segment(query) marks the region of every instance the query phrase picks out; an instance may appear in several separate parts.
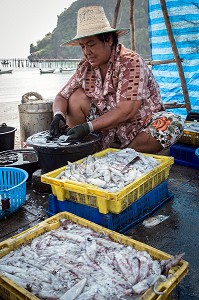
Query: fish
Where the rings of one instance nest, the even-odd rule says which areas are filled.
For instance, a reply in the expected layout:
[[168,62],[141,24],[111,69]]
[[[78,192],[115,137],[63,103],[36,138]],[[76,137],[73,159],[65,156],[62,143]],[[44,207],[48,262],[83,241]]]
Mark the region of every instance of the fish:
[[110,236],[102,232],[98,233],[87,227],[81,226],[63,218],[60,218],[60,227],[43,233],[26,244],[22,245],[1,258],[0,259],[0,270],[1,274],[9,278],[16,283],[41,299],[59,299],[63,300],[72,299],[80,300],[91,299],[122,299],[122,296],[133,296],[142,295],[148,288],[153,287],[156,293],[161,293],[158,289],[157,283],[161,280],[166,280],[173,274],[169,274],[171,268],[178,264],[183,254],[174,256],[169,259],[163,260],[153,259],[151,255],[146,251],[140,251],[130,246],[112,240]]
[[99,178],[88,178],[87,181],[87,183],[89,183],[96,186],[104,188],[102,187],[105,187],[107,185],[106,181],[103,180]]
[[142,223],[145,227],[150,228],[155,226],[159,224],[169,218],[169,216],[163,215],[156,215],[158,216],[151,217],[143,221],[143,223]]
[[177,265],[185,254],[184,251],[183,253],[176,255],[171,258],[167,260],[163,260],[161,261],[162,273],[163,274],[167,276],[168,276],[169,271],[172,267]]
[[83,279],[76,284],[69,290],[63,295],[60,298],[60,300],[75,300],[82,292],[82,291],[84,288],[87,282],[87,278],[85,278]]
[[[157,283],[160,277],[162,278],[162,275],[150,274],[148,277],[139,282],[135,285],[132,288],[134,292],[134,293],[139,294],[145,293],[144,292],[148,289],[153,286]],[[166,280],[166,277],[163,278]],[[161,292],[159,293],[161,294],[163,293]],[[157,292],[158,295],[159,292]]]
[[69,162],[64,171],[61,171],[55,178],[66,182],[71,180],[80,182],[85,183],[91,184],[100,189],[104,190],[108,192],[116,192],[120,190],[140,177],[153,169],[160,164],[159,160],[149,156],[145,156],[141,153],[137,152],[133,149],[129,148],[127,148],[114,152],[108,152],[103,156],[99,157],[90,155],[82,160],[81,163],[75,162],[73,163]]

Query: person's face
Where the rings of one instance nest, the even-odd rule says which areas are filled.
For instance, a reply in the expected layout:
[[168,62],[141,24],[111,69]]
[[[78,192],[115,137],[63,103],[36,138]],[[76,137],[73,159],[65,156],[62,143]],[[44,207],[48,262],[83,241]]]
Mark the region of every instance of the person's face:
[[101,67],[104,65],[106,65],[110,57],[111,51],[112,42],[112,38],[109,38],[109,41],[100,41],[98,37],[96,36],[92,36],[90,37],[86,37],[79,40],[79,45],[80,45],[85,56],[88,60],[90,64],[94,67]]

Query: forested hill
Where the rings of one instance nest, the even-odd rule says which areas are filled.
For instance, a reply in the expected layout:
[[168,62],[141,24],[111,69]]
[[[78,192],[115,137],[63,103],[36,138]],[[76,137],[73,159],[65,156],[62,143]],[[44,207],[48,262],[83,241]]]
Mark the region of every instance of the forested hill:
[[[77,12],[80,7],[94,5],[102,5],[111,24],[117,0],[76,0],[70,7],[66,9],[58,16],[56,29],[54,29],[52,33],[47,33],[42,40],[38,41],[36,45],[30,44],[30,54],[29,59],[32,60],[39,58],[61,58],[79,58],[82,56],[80,47],[59,47],[63,42],[72,39],[76,34],[76,28]],[[147,17],[148,13],[147,0],[135,0],[134,8],[135,28],[136,50],[139,53],[145,58],[149,58],[149,51],[148,28],[148,21]],[[130,28],[130,0],[122,0],[117,21],[117,27]],[[120,38],[120,42],[124,44],[126,47],[130,47],[130,33]]]

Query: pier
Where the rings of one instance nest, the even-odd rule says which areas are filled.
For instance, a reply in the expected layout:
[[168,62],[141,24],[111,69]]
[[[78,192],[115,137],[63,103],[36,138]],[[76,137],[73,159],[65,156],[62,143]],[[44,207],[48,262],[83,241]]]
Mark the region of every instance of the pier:
[[0,69],[3,68],[50,68],[60,68],[58,67],[67,68],[65,67],[72,68],[76,68],[77,64],[79,63],[80,59],[70,59],[72,58],[65,59],[36,59],[33,61],[28,60],[30,59],[24,58],[15,58],[9,59],[5,58],[1,58],[0,61]]

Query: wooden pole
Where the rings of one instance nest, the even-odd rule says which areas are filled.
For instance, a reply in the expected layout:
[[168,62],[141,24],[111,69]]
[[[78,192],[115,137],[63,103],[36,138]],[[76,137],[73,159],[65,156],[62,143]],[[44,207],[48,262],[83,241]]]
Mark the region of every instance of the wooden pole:
[[135,51],[135,29],[134,14],[134,0],[130,0],[130,36],[131,46],[131,50]]
[[[170,60],[165,60],[157,61],[159,60],[155,61],[149,60],[145,60],[145,62],[149,65],[158,65],[163,64],[176,63],[176,60],[174,59],[168,59]],[[180,59],[181,61],[182,63],[184,59]]]
[[117,2],[115,8],[113,19],[112,23],[112,27],[115,28],[116,28],[117,20],[120,6],[121,2],[121,0],[117,0]]
[[168,13],[166,6],[165,0],[160,0],[160,2],[163,14],[168,35],[172,49],[176,62],[178,70],[182,88],[183,94],[187,112],[188,112],[191,110],[191,106],[188,91],[186,81],[184,74],[183,68],[181,62],[181,58],[180,60],[179,54],[174,37],[173,36],[172,30],[169,18]]

